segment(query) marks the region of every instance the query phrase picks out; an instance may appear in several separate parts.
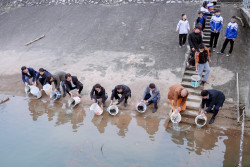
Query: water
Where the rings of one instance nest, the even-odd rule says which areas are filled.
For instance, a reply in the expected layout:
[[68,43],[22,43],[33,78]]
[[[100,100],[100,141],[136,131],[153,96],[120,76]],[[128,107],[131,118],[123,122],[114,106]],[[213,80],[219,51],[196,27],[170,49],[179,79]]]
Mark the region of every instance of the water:
[[[54,166],[52,167],[75,166],[73,167],[84,166],[156,166],[187,167],[185,166],[200,167],[235,166],[238,160],[239,138],[239,133],[234,131],[212,129],[208,128],[197,129],[195,125],[179,124],[179,130],[174,129],[170,122],[166,129],[168,119],[155,117],[153,114],[137,114],[137,111],[121,111],[115,116],[111,116],[105,111],[102,116],[98,116],[88,110],[89,106],[82,108],[80,104],[74,108],[71,114],[67,114],[67,105],[60,100],[52,103],[48,100],[30,99],[23,97],[13,97],[8,101],[0,106],[0,166],[5,167],[28,166],[37,167]],[[245,166],[250,164],[249,156],[250,152],[245,149],[243,153],[243,162]],[[250,139],[248,135],[245,135],[245,143],[244,148],[249,148]]]

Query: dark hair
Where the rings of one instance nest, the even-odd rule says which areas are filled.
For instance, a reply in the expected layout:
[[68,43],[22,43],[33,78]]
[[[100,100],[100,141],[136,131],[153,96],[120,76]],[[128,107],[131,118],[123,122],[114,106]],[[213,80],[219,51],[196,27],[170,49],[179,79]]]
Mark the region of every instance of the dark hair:
[[118,90],[122,89],[122,85],[119,85],[115,88]]
[[199,47],[199,49],[204,49],[205,48],[204,44],[200,44]]
[[154,83],[150,83],[149,86],[149,88],[154,89],[156,87]]
[[216,13],[220,12],[220,9],[216,9],[215,12]]
[[182,17],[187,14],[182,14],[181,17]]
[[207,8],[207,1],[203,2],[203,5],[201,5],[205,8]]
[[198,13],[199,14],[203,14],[200,10]]
[[101,86],[98,82],[94,87],[95,88],[101,88]]
[[68,79],[66,78],[71,77],[71,75],[72,74],[68,73],[65,75],[65,79]]
[[202,25],[203,24],[199,23],[197,24],[196,24],[195,28],[201,30],[202,29]]
[[202,90],[201,92],[201,96],[207,96],[208,95],[208,91],[206,90]]
[[22,72],[24,70],[28,68],[26,66],[22,66],[21,69]]
[[40,72],[42,72],[47,71],[43,68],[40,68],[39,71]]
[[49,82],[50,82],[50,81],[53,76],[52,75],[48,75],[50,76],[47,76],[46,81]]
[[236,19],[236,16],[232,16],[232,18]]

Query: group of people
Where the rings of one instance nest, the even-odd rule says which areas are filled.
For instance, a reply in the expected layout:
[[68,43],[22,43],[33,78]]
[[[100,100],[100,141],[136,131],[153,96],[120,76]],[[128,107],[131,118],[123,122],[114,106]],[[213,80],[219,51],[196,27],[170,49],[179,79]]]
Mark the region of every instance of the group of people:
[[[198,17],[196,20],[196,25],[192,32],[188,35],[189,30],[190,32],[190,27],[187,18],[186,14],[182,14],[182,18],[177,25],[176,32],[179,32],[179,47],[181,48],[185,45],[187,36],[188,36],[188,40],[191,50],[189,59],[187,63],[188,67],[192,66],[196,68],[196,71],[201,78],[201,82],[206,83],[210,72],[210,65],[212,62],[210,58],[210,52],[215,52],[216,50],[217,43],[221,30],[223,26],[223,19],[221,13],[219,9],[214,10],[211,6],[216,3],[209,1],[204,1],[203,5],[198,13]],[[224,38],[225,40],[221,49],[217,54],[223,54],[225,50],[228,43],[230,42],[230,50],[226,56],[230,56],[233,50],[234,42],[236,40],[238,32],[238,25],[236,22],[236,16],[231,16],[231,23],[228,23]],[[209,48],[206,48],[203,42],[203,32],[205,28],[206,24],[207,17],[208,15],[212,16],[210,23],[211,28],[210,33],[210,39]],[[202,81],[202,74],[203,70],[206,70],[204,79]]]

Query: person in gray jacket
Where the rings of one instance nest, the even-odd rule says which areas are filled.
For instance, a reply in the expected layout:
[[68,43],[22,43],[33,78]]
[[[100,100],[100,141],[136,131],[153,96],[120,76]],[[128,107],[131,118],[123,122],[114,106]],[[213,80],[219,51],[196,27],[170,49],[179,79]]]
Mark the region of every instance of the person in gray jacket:
[[54,92],[55,90],[55,92],[60,91],[60,84],[61,84],[63,92],[63,97],[67,96],[66,95],[65,87],[64,80],[65,82],[65,77],[66,73],[62,71],[61,71],[54,73],[54,74],[47,77],[47,81],[50,85],[53,81],[55,88]]
[[160,92],[158,88],[156,87],[154,83],[150,83],[146,88],[143,94],[142,98],[142,102],[143,102],[148,105],[152,104],[153,103],[154,103],[154,107],[152,113],[155,113],[158,107],[157,108],[157,103],[159,99],[160,101]]

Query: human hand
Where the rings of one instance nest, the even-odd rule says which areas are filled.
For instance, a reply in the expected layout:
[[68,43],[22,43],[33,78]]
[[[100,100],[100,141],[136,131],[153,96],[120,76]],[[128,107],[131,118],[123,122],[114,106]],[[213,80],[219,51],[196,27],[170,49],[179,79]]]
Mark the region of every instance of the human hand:
[[174,113],[177,114],[179,113],[178,109],[175,109]]
[[192,48],[192,51],[195,51],[195,48]]
[[223,38],[226,39],[226,37]]
[[210,59],[209,61],[210,65],[212,62]]
[[235,41],[237,39],[233,38],[232,40]]
[[25,86],[28,86],[28,84],[29,83],[25,82]]

